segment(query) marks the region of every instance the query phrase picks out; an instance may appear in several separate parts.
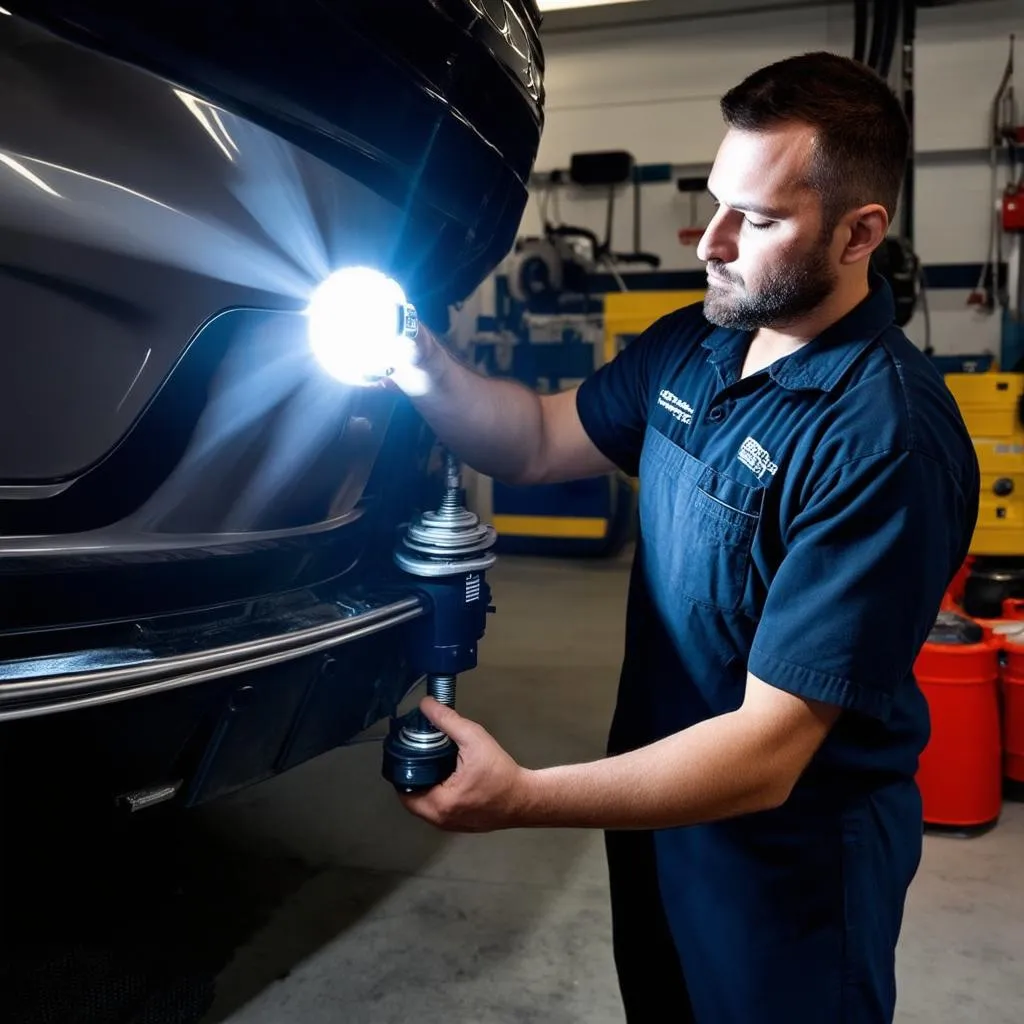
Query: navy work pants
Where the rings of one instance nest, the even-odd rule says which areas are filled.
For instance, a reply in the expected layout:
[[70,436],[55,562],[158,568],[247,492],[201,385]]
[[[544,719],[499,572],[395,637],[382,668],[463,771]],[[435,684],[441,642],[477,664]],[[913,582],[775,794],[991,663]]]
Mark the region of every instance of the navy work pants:
[[900,931],[906,892],[920,862],[920,804],[916,785],[900,783],[867,797],[829,819],[785,810],[684,829],[606,833],[615,959],[628,1024],[892,1024],[895,1007],[895,950]]

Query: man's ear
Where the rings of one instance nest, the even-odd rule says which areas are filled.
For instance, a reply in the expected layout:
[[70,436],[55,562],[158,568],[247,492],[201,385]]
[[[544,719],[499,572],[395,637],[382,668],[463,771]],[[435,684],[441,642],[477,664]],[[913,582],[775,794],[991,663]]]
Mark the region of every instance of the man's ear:
[[840,257],[842,264],[853,264],[869,258],[876,248],[880,246],[886,237],[889,227],[889,217],[884,207],[878,204],[870,204],[850,212],[844,219],[843,225],[848,236]]

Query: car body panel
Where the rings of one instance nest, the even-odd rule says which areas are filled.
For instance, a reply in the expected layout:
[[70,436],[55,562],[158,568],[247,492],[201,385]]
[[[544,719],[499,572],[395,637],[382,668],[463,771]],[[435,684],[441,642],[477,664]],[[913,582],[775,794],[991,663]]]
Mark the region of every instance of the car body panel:
[[397,278],[427,323],[443,333],[451,305],[465,299],[508,252],[520,221],[543,120],[543,64],[533,0],[294,0],[254,5],[158,0],[143,5],[103,0],[7,0],[0,21],[0,88],[16,101],[0,105],[0,299],[6,312],[0,358],[0,714],[6,747],[43,770],[39,745],[56,742],[102,770],[112,786],[174,792],[191,804],[251,783],[347,741],[392,711],[423,675],[407,654],[408,623],[431,609],[391,556],[407,522],[439,497],[439,459],[432,435],[409,401],[394,389],[342,386],[320,371],[309,348],[303,311],[315,286],[340,265],[371,265]]
[[[0,233],[0,301],[7,312],[0,358],[0,437],[18,437],[19,444],[0,446],[0,483],[67,481],[97,464],[140,415],[204,323],[222,311],[239,307],[300,310],[331,267],[355,263],[391,270],[403,223],[402,208],[300,149],[145,72],[65,42],[33,26],[22,26],[17,42],[4,49],[3,89],[26,100],[0,109]],[[0,31],[9,35],[18,23],[4,19]],[[345,216],[331,217],[332,203]]]

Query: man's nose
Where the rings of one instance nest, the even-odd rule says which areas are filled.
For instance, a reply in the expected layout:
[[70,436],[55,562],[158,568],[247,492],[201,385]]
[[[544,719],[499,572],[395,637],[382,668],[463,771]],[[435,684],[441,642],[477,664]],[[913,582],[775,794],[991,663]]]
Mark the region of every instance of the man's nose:
[[699,242],[697,248],[697,257],[704,262],[714,259],[729,263],[735,260],[737,256],[737,250],[735,240],[735,232],[731,225],[729,211],[719,208],[710,222]]

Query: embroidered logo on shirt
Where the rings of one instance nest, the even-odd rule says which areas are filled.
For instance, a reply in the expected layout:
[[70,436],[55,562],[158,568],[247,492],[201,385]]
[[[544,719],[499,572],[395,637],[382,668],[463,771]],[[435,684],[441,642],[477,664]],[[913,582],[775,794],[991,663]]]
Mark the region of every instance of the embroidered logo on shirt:
[[679,421],[685,424],[690,424],[694,411],[692,406],[667,390],[661,390],[658,400],[658,405],[665,409]]
[[754,473],[761,480],[765,473],[774,476],[778,469],[778,465],[771,460],[771,456],[765,448],[753,438],[748,436],[741,444],[737,456],[740,462]]

